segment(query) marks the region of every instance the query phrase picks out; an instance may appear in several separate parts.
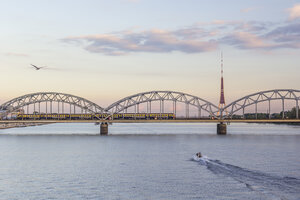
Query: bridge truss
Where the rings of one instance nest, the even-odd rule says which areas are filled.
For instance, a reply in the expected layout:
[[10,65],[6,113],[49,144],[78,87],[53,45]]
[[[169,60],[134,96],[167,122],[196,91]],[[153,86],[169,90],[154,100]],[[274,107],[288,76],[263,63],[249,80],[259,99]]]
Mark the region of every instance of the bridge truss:
[[122,113],[120,112],[126,113],[128,108],[134,107],[134,113],[139,113],[139,105],[143,103],[147,103],[146,104],[147,113],[152,113],[152,108],[151,103],[155,101],[159,101],[159,107],[160,113],[164,113],[164,101],[173,101],[173,112],[176,117],[177,102],[184,103],[186,111],[186,118],[190,117],[189,116],[189,107],[190,105],[198,108],[198,117],[201,118],[201,111],[203,110],[209,113],[210,117],[217,117],[216,114],[218,110],[217,106],[210,102],[195,96],[184,93],[171,91],[151,91],[149,92],[145,92],[136,94],[122,99],[112,104],[105,109],[105,111],[113,114],[116,113]]
[[[33,106],[33,110],[39,113],[41,112],[41,102],[46,104],[46,113],[53,113],[52,104],[53,102],[57,102],[57,113],[75,113],[75,107],[81,109],[81,113],[105,113],[111,115],[119,113],[127,113],[127,109],[132,108],[134,109],[134,113],[140,113],[140,104],[146,104],[146,113],[152,113],[153,109],[152,102],[159,102],[159,111],[162,115],[165,111],[165,102],[173,102],[172,111],[175,116],[178,108],[177,103],[181,103],[185,104],[185,108],[186,118],[189,118],[190,106],[196,107],[198,114],[198,118],[201,118],[202,110],[208,113],[209,117],[220,118],[217,113],[221,111],[227,110],[228,114],[222,117],[227,118],[232,118],[238,111],[242,111],[244,117],[245,113],[245,109],[255,104],[255,113],[257,119],[257,106],[259,103],[268,102],[268,109],[269,119],[271,116],[271,101],[280,100],[282,101],[282,118],[284,118],[285,106],[285,101],[288,100],[295,101],[296,113],[296,118],[299,119],[299,112],[300,90],[286,89],[277,89],[275,90],[262,91],[245,96],[229,104],[222,110],[212,103],[196,96],[180,92],[170,91],[153,91],[140,93],[132,95],[115,102],[106,108],[105,109],[98,105],[84,98],[68,94],[55,92],[44,92],[28,94],[15,98],[1,105],[0,106],[0,115],[4,116],[10,113],[22,110],[29,112],[28,109],[29,105]],[[69,111],[64,110],[67,106],[69,104]],[[51,107],[47,110],[49,106]]]
[[[65,104],[69,104],[69,109],[70,109],[69,113],[75,113],[75,107],[81,108],[82,112],[91,113],[103,113],[105,109],[98,105],[84,98],[68,94],[53,92],[42,92],[38,93],[34,93],[21,96],[13,99],[1,105],[0,108],[3,112],[2,115],[20,110],[21,109],[26,110],[25,107],[27,107],[27,114],[28,112],[29,105],[34,105],[34,111],[38,110],[39,114],[41,111],[41,103],[44,102],[46,103],[46,113],[48,113],[48,102],[49,104],[50,108],[49,114],[53,112],[53,107],[52,103],[57,101],[57,109],[58,113],[64,113]],[[61,108],[60,106],[61,103]]]
[[257,93],[251,94],[243,97],[235,101],[234,101],[225,107],[224,110],[227,109],[228,113],[229,114],[225,117],[229,117],[232,118],[233,114],[234,114],[240,110],[242,110],[244,116],[245,112],[245,108],[252,105],[255,105],[255,109],[256,119],[257,117],[257,104],[261,103],[262,102],[268,102],[268,110],[269,118],[271,118],[271,101],[276,100],[281,100],[282,102],[282,118],[284,118],[285,106],[285,101],[288,100],[293,100],[295,101],[296,113],[296,117],[298,120],[299,116],[299,106],[300,94],[300,90],[284,89],[276,89],[274,90],[262,91]]

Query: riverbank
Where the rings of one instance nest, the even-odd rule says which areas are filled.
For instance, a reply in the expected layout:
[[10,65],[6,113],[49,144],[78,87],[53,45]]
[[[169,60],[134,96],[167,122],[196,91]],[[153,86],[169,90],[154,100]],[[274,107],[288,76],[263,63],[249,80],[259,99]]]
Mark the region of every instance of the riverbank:
[[0,124],[0,129],[4,129],[15,128],[25,127],[34,126],[39,126],[47,124],[45,123],[3,123],[5,124]]

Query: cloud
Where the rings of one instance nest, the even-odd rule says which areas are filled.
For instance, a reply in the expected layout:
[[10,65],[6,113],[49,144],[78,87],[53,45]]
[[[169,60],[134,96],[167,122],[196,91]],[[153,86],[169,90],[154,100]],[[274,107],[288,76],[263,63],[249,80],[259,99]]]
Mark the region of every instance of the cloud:
[[271,50],[283,48],[300,48],[300,22],[296,20],[279,23],[252,21],[232,21],[217,20],[207,23],[199,23],[186,27],[173,30],[169,30],[155,29],[138,31],[137,29],[102,34],[79,36],[72,36],[61,39],[64,42],[74,44],[81,47],[90,52],[116,56],[139,52],[158,53],[179,52],[188,53],[186,54],[212,51],[217,49],[219,45],[225,44],[240,49],[258,49]]
[[198,30],[188,29],[172,31],[168,31],[156,29],[152,30],[139,32],[120,32],[117,34],[103,34],[64,38],[63,41],[68,42],[73,42],[81,44],[85,44],[84,48],[88,51],[96,53],[102,53],[108,55],[122,55],[134,52],[154,52],[158,53],[178,51],[188,53],[195,53],[209,51],[214,50],[218,47],[215,41],[204,41],[200,39],[204,36],[200,35],[206,35],[210,34]]
[[255,7],[249,7],[247,8],[241,9],[242,14],[243,13],[247,13],[256,9]]
[[288,9],[290,17],[289,15],[289,18],[290,20],[294,20],[295,19],[300,18],[300,4],[297,4],[292,7],[293,8]]
[[264,28],[259,31],[255,33],[245,32],[236,32],[227,36],[223,37],[220,41],[220,43],[224,43],[241,49],[266,49],[268,50],[284,48],[292,48],[290,49],[300,48],[300,21],[295,23],[290,23],[282,25],[266,31]]
[[296,23],[289,24],[284,26],[281,26],[271,31],[267,34],[267,36],[278,42],[295,41],[300,41],[300,22],[296,22]]
[[300,21],[278,27],[266,34],[265,37],[266,38],[273,41],[278,44],[279,44],[280,47],[285,48],[300,48]]
[[264,31],[268,31],[274,24],[270,22],[262,22],[254,21],[250,21],[248,22],[241,22],[234,24],[234,30],[237,31],[241,31],[253,33],[258,34],[262,33]]
[[235,46],[241,49],[251,49],[264,48],[268,48],[272,46],[273,45],[268,44],[262,39],[257,36],[250,33],[244,32],[239,32],[235,33],[232,34],[221,39],[221,42],[228,44],[232,46]]

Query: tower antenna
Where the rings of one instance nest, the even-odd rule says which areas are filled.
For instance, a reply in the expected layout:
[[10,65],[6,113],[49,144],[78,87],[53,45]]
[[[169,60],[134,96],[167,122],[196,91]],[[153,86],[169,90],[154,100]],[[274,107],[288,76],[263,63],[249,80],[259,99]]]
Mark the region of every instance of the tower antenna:
[[[223,52],[221,52],[221,87],[220,96],[219,107],[218,105],[219,109],[218,114],[220,117],[220,119],[223,119],[223,113],[224,109],[226,106],[225,100],[224,89],[224,85],[223,70]],[[225,109],[226,115],[228,115],[227,109]]]

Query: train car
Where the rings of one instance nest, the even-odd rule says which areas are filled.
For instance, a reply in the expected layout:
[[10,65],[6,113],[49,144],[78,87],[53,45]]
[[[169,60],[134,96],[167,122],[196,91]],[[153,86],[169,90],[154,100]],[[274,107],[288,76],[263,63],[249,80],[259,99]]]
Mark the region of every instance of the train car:
[[161,113],[163,114],[157,113],[136,113],[113,114],[113,116],[109,116],[109,114],[98,114],[100,113],[94,114],[56,114],[58,113],[48,114],[43,113],[39,114],[37,113],[35,114],[18,114],[16,117],[17,120],[91,120],[104,119],[106,118],[120,120],[125,119],[123,120],[128,120],[132,119],[133,120],[158,119],[175,119],[175,115],[172,113]]
[[18,114],[16,118],[18,120],[28,120],[37,119],[41,116],[38,115],[28,114]]
[[137,120],[142,119],[175,119],[175,115],[172,113],[162,113],[164,114],[156,113],[136,113],[138,114],[132,113],[127,113],[123,114],[115,114],[113,115],[113,119],[124,119],[126,120],[133,119]]
[[59,120],[67,119],[71,116],[68,114],[18,114],[16,118],[18,120],[44,120],[46,119]]

